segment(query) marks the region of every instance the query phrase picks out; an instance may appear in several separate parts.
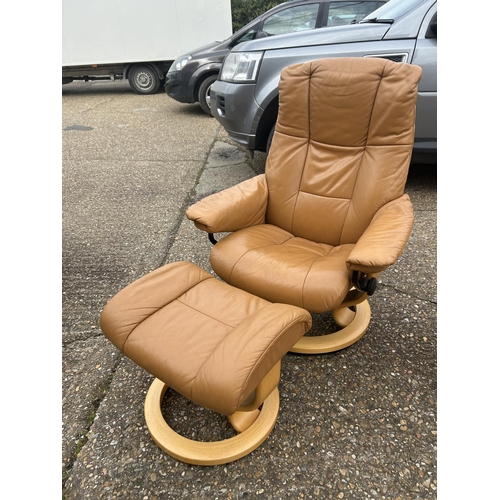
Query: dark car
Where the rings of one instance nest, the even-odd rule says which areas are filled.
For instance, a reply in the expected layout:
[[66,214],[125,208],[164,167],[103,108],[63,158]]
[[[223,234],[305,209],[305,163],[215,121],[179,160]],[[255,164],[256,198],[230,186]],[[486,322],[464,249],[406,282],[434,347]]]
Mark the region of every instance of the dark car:
[[357,1],[333,0],[290,0],[275,7],[262,14],[224,41],[218,41],[194,50],[177,58],[172,65],[166,77],[165,89],[169,96],[182,103],[192,103],[199,102],[201,107],[207,114],[211,115],[210,102],[210,90],[211,86],[218,76],[223,60],[233,47],[243,42],[265,37],[309,30],[330,26],[339,26],[358,22],[380,6],[386,3],[386,0],[361,0]]
[[342,57],[379,57],[419,65],[423,70],[418,92],[413,162],[436,162],[437,146],[437,0],[391,0],[356,24],[319,30],[308,33],[296,33],[243,43],[234,48],[225,59],[219,78],[211,87],[212,113],[223,126],[231,139],[249,150],[267,152],[270,146],[277,117],[279,104],[278,85],[282,69],[292,64],[323,58]]

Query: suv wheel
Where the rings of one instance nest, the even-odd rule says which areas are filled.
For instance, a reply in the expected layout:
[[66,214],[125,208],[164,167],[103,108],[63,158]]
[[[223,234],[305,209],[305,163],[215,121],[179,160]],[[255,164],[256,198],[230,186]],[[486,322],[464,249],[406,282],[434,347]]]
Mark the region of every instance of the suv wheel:
[[198,91],[198,100],[201,107],[206,114],[212,116],[210,105],[210,89],[213,83],[217,80],[218,76],[216,75],[211,75],[206,78],[201,84]]

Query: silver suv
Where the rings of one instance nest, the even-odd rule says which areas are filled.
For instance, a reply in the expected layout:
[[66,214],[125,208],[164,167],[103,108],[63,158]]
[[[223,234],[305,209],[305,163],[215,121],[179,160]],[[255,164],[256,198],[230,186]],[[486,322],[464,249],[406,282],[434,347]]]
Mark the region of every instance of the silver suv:
[[422,66],[423,72],[418,91],[415,141],[412,161],[417,162],[436,162],[437,144],[437,0],[391,0],[358,23],[349,25],[278,36],[242,43],[236,46],[225,59],[218,79],[211,87],[211,110],[213,115],[224,127],[230,138],[251,151],[267,151],[271,142],[278,111],[278,84],[281,71],[286,66],[315,59],[335,57],[381,57]]

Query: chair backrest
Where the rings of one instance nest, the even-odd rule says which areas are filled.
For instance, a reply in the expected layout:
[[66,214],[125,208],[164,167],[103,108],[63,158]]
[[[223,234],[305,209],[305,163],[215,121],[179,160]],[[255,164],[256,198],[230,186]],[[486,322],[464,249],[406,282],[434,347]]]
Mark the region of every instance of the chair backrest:
[[289,66],[282,71],[279,87],[279,112],[273,141],[268,156],[265,171],[269,192],[266,222],[276,225],[298,236],[322,243],[336,245],[356,242],[381,206],[403,194],[413,147],[416,110],[417,87],[422,71],[420,67],[379,58],[335,58],[318,60]]

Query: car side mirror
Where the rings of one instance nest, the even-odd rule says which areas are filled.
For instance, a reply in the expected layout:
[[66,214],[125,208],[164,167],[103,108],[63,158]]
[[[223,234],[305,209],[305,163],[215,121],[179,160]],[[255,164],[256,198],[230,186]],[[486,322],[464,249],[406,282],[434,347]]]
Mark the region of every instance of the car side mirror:
[[256,39],[264,38],[268,36],[269,36],[267,32],[260,30],[259,30],[256,35]]

